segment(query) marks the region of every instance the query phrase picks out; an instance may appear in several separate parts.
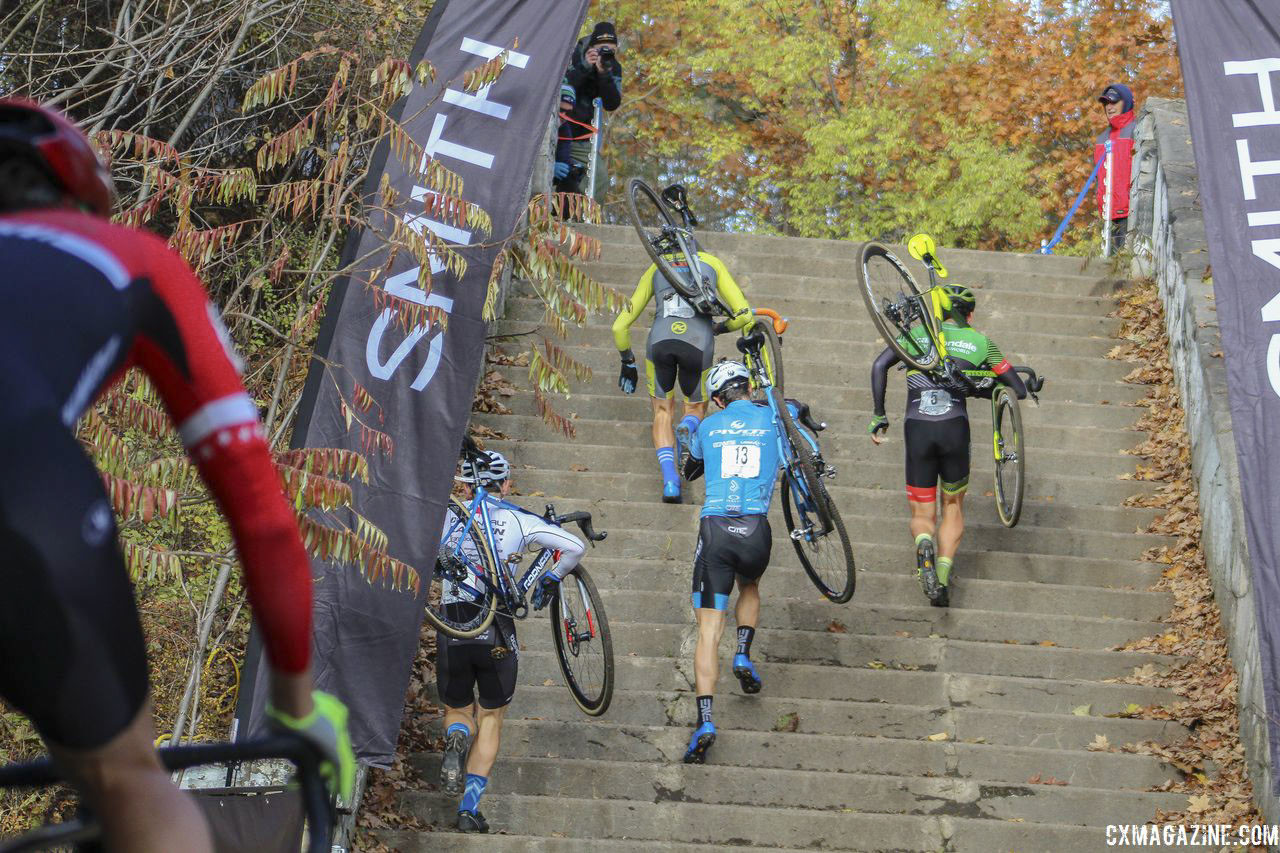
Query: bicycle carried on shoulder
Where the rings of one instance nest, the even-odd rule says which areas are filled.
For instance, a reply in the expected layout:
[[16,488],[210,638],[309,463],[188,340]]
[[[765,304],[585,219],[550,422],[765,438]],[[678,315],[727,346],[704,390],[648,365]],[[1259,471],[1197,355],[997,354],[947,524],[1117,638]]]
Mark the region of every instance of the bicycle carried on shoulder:
[[785,330],[787,321],[761,308],[756,315],[768,318],[773,322],[756,322],[752,333],[739,338],[736,343],[752,376],[752,385],[763,394],[773,416],[774,423],[781,426],[780,452],[783,462],[782,509],[791,542],[806,573],[822,595],[835,603],[846,603],[853,597],[856,585],[856,568],[850,540],[840,515],[823,482],[835,476],[835,469],[824,461],[816,435],[827,427],[813,418],[808,406],[784,399],[780,383],[774,383],[773,375],[782,376],[780,329]]
[[[306,853],[328,853],[335,822],[333,802],[319,769],[324,760],[315,748],[299,737],[287,734],[275,734],[264,738],[241,742],[185,745],[159,748],[157,752],[163,766],[171,771],[212,764],[223,764],[264,759],[284,759],[292,762],[297,770],[308,835]],[[0,853],[27,853],[58,848],[88,852],[100,850],[101,826],[83,802],[74,818],[62,823],[46,825],[18,837],[0,841]],[[49,758],[0,767],[0,788],[45,787],[63,782],[65,778]]]
[[[660,196],[640,178],[633,178],[628,185],[628,212],[633,225],[647,254],[657,269],[690,304],[701,313],[711,316],[732,316],[732,312],[722,302],[713,283],[701,273],[696,242],[693,233],[698,221],[689,206],[684,188],[677,183],[665,188]],[[675,215],[680,216],[680,224],[676,222]]]
[[[949,273],[936,256],[934,241],[927,234],[917,234],[907,243],[910,255],[924,264],[929,275],[929,289],[921,289],[907,268],[887,247],[877,242],[867,242],[861,247],[857,272],[862,298],[880,335],[908,369],[919,370],[939,383],[971,396],[991,398],[992,406],[995,496],[998,515],[1003,525],[1012,529],[1020,518],[1024,496],[1026,463],[1021,416],[1017,396],[1006,386],[999,384],[991,371],[964,371],[947,353],[945,333],[942,326],[946,298],[938,281]],[[1029,395],[1036,402],[1045,382],[1028,366],[1014,366],[1014,370],[1025,377]]]
[[[559,554],[551,549],[541,549],[523,575],[516,579],[506,561],[497,559],[497,538],[489,515],[486,489],[478,482],[470,504],[451,496],[446,512],[446,522],[427,598],[426,618],[441,631],[462,640],[483,634],[499,613],[516,620],[525,620],[530,610],[525,598]],[[608,709],[614,690],[614,658],[609,626],[597,587],[581,563],[560,580],[550,600],[552,632],[559,665],[576,704],[586,714],[599,717]],[[591,545],[605,539],[608,533],[594,531],[590,512],[575,512],[557,515],[553,504],[547,504],[542,519],[559,527],[575,522]],[[484,470],[487,460],[473,449],[463,450],[477,470]],[[449,600],[445,585],[474,600],[460,604]]]

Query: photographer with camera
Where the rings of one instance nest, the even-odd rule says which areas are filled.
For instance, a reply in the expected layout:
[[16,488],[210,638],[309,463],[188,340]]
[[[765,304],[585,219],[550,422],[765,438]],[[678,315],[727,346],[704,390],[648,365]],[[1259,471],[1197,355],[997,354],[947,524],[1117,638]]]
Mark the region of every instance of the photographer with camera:
[[618,40],[613,23],[604,21],[596,24],[591,34],[578,41],[565,76],[565,82],[573,88],[576,98],[572,109],[566,113],[566,124],[572,128],[569,169],[557,168],[556,190],[563,192],[581,192],[580,182],[591,156],[595,99],[600,98],[604,111],[615,111],[621,103],[622,68],[618,60]]

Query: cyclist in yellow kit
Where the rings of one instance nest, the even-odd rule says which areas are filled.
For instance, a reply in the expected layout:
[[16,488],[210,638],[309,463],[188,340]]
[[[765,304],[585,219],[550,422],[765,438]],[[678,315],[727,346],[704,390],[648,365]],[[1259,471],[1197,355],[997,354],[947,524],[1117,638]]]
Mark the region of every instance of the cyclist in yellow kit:
[[[655,303],[655,315],[646,346],[647,385],[654,412],[652,436],[663,479],[663,501],[673,503],[681,502],[680,480],[677,471],[677,438],[680,453],[688,452],[693,434],[707,411],[706,377],[713,364],[715,334],[743,329],[754,323],[749,303],[720,258],[699,249],[698,256],[702,275],[715,285],[720,300],[732,313],[732,319],[715,323],[710,315],[698,311],[652,264],[641,277],[624,311],[616,319],[611,330],[622,360],[619,385],[626,394],[635,393],[639,376],[631,343],[630,327],[638,319],[652,298]],[[678,384],[686,401],[682,418],[673,430],[675,389]],[[672,265],[685,266],[681,256]]]

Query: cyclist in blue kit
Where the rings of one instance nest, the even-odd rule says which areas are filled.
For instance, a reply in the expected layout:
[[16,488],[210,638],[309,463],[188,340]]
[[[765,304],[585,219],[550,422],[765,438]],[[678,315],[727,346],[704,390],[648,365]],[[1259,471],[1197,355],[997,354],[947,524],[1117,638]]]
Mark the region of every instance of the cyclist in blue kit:
[[749,656],[760,607],[758,583],[768,565],[771,549],[771,532],[767,517],[780,466],[779,433],[770,409],[751,402],[748,369],[739,362],[727,361],[717,364],[708,374],[707,389],[711,399],[722,409],[706,418],[693,436],[684,476],[691,481],[706,471],[705,500],[701,514],[692,585],[692,598],[698,626],[695,669],[698,721],[683,761],[702,764],[717,735],[712,718],[712,700],[719,669],[718,646],[723,632],[729,596],[736,582],[739,593],[735,611],[739,641],[732,668],[745,693],[758,693],[763,684]]

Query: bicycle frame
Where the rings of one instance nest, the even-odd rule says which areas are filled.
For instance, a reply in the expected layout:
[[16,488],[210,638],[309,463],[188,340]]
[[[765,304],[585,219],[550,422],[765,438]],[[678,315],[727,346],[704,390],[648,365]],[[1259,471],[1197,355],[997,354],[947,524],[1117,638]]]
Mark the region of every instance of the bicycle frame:
[[[797,512],[805,513],[801,506],[813,506],[813,496],[808,494],[807,487],[799,470],[799,460],[795,451],[787,439],[782,424],[782,416],[778,407],[786,404],[785,400],[779,404],[763,358],[762,347],[756,347],[750,353],[751,370],[754,375],[757,385],[763,391],[776,428],[779,453],[796,501]],[[815,453],[820,453],[815,439],[811,439],[806,431],[797,426],[802,435],[814,447]]]
[[[468,517],[462,528],[453,552],[455,556],[461,556],[461,548],[477,519],[480,520],[482,533],[498,568],[498,587],[495,591],[504,610],[514,618],[522,619],[527,616],[528,608],[525,599],[534,582],[550,561],[556,558],[556,552],[552,549],[541,549],[531,565],[518,580],[512,575],[507,560],[498,559],[499,552],[486,499],[489,493],[483,486],[477,483],[474,496],[468,507]],[[455,582],[455,585],[482,599],[486,596],[487,589],[477,589],[464,582]],[[480,584],[489,585],[490,581],[480,575]],[[453,534],[452,528],[446,535],[446,539]]]

